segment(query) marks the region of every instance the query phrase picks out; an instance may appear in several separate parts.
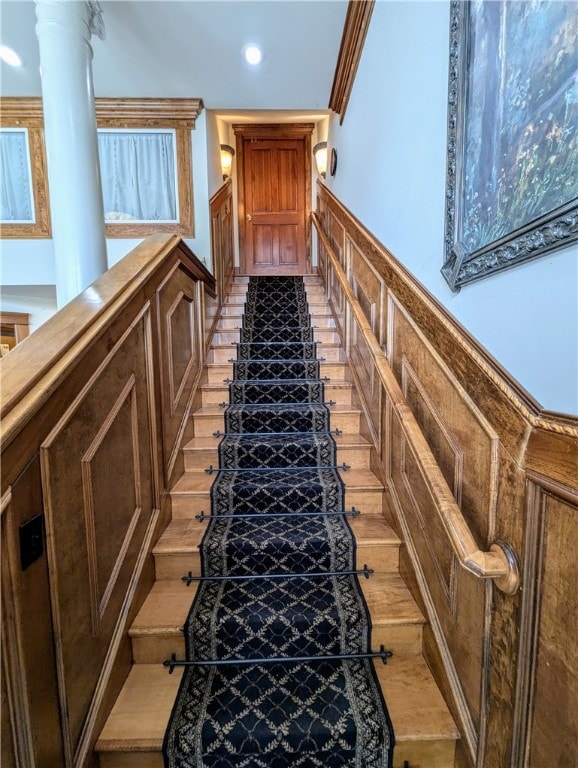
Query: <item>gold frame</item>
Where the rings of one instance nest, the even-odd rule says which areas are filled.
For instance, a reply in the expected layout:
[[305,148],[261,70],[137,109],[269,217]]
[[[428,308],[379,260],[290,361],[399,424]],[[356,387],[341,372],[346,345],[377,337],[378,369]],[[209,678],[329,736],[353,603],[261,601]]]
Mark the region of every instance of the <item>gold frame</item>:
[[35,221],[28,223],[11,223],[5,222],[0,225],[0,237],[6,239],[51,238],[51,227],[44,138],[42,105],[40,99],[26,98],[1,98],[0,103],[1,128],[8,128],[23,129],[27,131],[30,156],[31,180]]

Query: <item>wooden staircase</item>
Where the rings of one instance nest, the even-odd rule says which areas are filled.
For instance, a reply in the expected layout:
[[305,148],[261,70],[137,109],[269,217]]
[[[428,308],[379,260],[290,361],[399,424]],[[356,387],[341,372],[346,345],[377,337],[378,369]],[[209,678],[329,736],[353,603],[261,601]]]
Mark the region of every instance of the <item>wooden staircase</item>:
[[[207,524],[194,518],[199,512],[210,512],[209,490],[215,476],[206,474],[205,467],[218,465],[216,430],[223,430],[223,402],[228,400],[228,388],[223,379],[232,378],[231,358],[235,356],[248,279],[237,278],[228,296],[208,360],[206,382],[202,387],[202,407],[193,414],[195,436],[183,447],[185,472],[172,489],[172,520],[154,549],[156,582],[130,629],[134,665],[95,746],[102,768],[162,768],[161,746],[182,673],[178,668],[171,676],[161,663],[173,653],[182,659],[184,651],[183,625],[195,593],[195,586],[186,587],[180,579],[186,572],[200,573],[199,545]],[[405,760],[411,768],[452,768],[458,730],[422,656],[422,634],[425,621],[398,572],[400,541],[383,517],[384,488],[369,467],[370,444],[360,435],[360,413],[352,404],[352,384],[346,380],[346,363],[323,290],[316,278],[305,278],[311,315],[320,356],[326,360],[321,366],[321,375],[331,379],[325,388],[326,398],[337,403],[331,407],[331,427],[343,431],[336,438],[339,462],[351,467],[341,474],[346,487],[345,508],[357,507],[363,514],[350,521],[357,543],[357,568],[367,565],[376,573],[361,583],[372,619],[372,646],[377,649],[382,644],[394,654],[385,667],[379,659],[375,664],[395,731],[394,768],[403,768]]]

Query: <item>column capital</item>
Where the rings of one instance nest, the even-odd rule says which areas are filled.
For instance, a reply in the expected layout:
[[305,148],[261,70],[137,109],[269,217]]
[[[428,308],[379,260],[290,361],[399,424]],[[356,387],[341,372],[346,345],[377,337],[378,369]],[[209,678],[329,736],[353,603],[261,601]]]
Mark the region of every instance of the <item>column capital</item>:
[[57,0],[34,0],[36,6],[37,30],[41,31],[43,24],[60,24],[76,31],[89,43],[93,33],[103,41],[105,37],[105,30],[102,6],[98,0]]
[[105,28],[103,16],[103,10],[101,4],[98,0],[86,0],[86,3],[89,7],[90,18],[89,21],[89,28],[92,34],[96,35],[100,39],[104,41],[105,39]]

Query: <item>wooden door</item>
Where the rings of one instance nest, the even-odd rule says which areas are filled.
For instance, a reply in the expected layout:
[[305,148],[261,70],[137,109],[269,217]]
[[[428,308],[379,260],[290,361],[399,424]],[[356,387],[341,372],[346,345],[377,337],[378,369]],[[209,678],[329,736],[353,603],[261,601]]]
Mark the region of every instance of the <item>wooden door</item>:
[[247,126],[248,132],[242,132],[239,163],[239,214],[240,220],[241,272],[250,275],[298,275],[308,273],[308,222],[310,207],[310,126],[305,133],[302,126],[280,126]]

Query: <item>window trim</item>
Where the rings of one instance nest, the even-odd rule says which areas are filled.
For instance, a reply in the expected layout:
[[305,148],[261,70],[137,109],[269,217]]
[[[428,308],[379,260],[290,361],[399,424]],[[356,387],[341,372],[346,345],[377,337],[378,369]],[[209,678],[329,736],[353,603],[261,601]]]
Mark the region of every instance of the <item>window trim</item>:
[[187,237],[194,237],[194,220],[192,174],[192,147],[191,132],[195,126],[195,121],[202,108],[201,99],[119,99],[97,98],[95,102],[98,129],[135,130],[174,129],[175,135],[177,192],[178,196],[178,221],[169,223],[107,222],[105,226],[107,238],[122,238],[143,237],[160,231]]
[[52,237],[51,228],[43,122],[41,99],[5,97],[0,100],[0,110],[3,129],[25,130],[27,134],[28,159],[30,171],[30,179],[34,220],[29,222],[1,222],[0,227],[0,234],[3,239],[47,239]]

